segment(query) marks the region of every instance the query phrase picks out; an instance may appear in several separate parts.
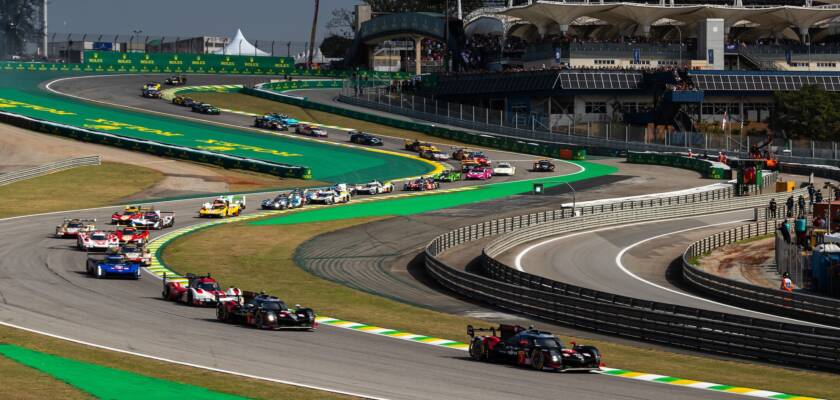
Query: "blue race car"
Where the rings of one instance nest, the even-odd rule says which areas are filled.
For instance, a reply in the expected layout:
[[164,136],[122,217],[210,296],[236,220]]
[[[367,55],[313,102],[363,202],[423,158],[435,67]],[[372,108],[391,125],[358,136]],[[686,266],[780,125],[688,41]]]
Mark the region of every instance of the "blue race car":
[[302,207],[306,201],[305,192],[299,189],[297,189],[290,192],[278,194],[275,198],[263,200],[261,203],[261,208],[269,210],[281,210]]
[[274,113],[263,114],[263,118],[269,121],[275,121],[283,125],[288,128],[289,127],[296,127],[301,123],[296,119],[292,118],[284,114]]
[[140,269],[140,263],[127,261],[121,254],[109,254],[104,257],[100,257],[93,256],[89,257],[87,261],[86,271],[88,275],[98,278],[103,278],[107,276],[124,277],[135,279],[139,279],[141,274]]

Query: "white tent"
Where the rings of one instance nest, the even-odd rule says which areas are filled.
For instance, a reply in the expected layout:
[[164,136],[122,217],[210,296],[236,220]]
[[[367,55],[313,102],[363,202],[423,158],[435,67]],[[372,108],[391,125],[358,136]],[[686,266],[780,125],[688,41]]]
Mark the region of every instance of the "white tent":
[[[316,47],[314,51],[313,62],[315,64],[323,64],[328,63],[332,61],[337,60],[336,58],[328,58],[323,55],[320,48]],[[306,51],[299,53],[294,57],[295,61],[295,64],[306,64],[308,61],[309,50],[307,49]]]
[[260,50],[246,40],[240,29],[238,29],[234,39],[226,45],[224,49],[215,53],[216,54],[234,55],[255,56],[269,56],[270,54]]

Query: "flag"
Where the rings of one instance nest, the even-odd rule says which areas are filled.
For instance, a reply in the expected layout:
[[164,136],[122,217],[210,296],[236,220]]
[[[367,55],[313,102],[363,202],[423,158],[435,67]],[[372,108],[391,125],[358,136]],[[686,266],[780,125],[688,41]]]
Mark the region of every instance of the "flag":
[[722,121],[722,125],[721,129],[724,130],[726,129],[726,126],[728,122],[728,111],[725,111],[723,115]]

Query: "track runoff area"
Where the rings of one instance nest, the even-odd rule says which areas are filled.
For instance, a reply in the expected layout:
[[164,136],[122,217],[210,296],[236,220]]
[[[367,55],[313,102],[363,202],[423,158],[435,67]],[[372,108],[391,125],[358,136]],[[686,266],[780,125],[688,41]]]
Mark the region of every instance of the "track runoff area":
[[[5,110],[43,118],[47,113],[49,120],[94,129],[128,131],[119,133],[153,140],[162,138],[182,141],[173,144],[201,146],[188,141],[224,140],[228,143],[247,142],[256,135],[215,128],[209,130],[200,124],[188,121],[171,121],[120,110],[109,109],[51,96],[45,99],[43,94],[28,87],[13,89],[7,88],[1,91],[0,106]],[[515,181],[481,186],[467,186],[440,194],[429,193],[422,196],[401,195],[395,199],[375,199],[343,206],[326,207],[308,210],[304,209],[287,216],[280,216],[254,223],[294,223],[380,215],[404,215],[497,198],[528,191],[533,181]],[[328,317],[321,317],[321,322],[328,325],[456,349],[463,349],[463,344],[454,341],[369,326],[362,323],[336,320]],[[731,393],[772,393],[774,398],[795,398],[784,394],[698,382],[621,370],[607,369],[606,374],[723,391]],[[289,157],[293,154],[304,157],[302,148],[323,155],[330,151],[316,146],[300,147],[299,140],[275,136],[269,137],[278,140],[286,150],[267,153],[278,158]],[[316,164],[311,164],[315,178],[325,180],[335,177],[345,177],[389,179],[388,175],[365,175],[333,165],[328,169],[322,169]],[[573,181],[610,173],[615,171],[597,164],[579,163],[580,168],[566,177],[563,181]],[[247,157],[255,153],[264,157],[266,153],[261,152],[260,143],[244,145],[240,148],[228,145]],[[362,168],[369,169],[376,162],[354,153],[348,165],[356,166],[355,162],[360,160]],[[428,164],[416,163],[419,174],[428,172]],[[197,138],[192,132],[200,132],[203,136],[207,130],[212,137]],[[168,238],[155,243],[164,243],[179,235],[167,235]],[[355,153],[359,151],[343,148],[339,152]],[[186,229],[190,232],[203,226],[197,225]],[[166,269],[157,259],[157,267]],[[248,217],[263,216],[256,212]],[[405,166],[403,171],[416,171]],[[554,177],[543,180],[558,179]]]

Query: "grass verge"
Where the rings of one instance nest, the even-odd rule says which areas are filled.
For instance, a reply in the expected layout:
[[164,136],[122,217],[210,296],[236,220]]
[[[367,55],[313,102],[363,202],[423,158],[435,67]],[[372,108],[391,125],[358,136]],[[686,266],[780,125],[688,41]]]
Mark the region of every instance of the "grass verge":
[[446,139],[432,136],[422,133],[354,119],[321,111],[307,109],[292,105],[238,93],[197,92],[189,94],[191,98],[223,108],[260,114],[275,112],[285,114],[297,119],[320,124],[340,126],[382,135],[426,141],[462,147],[466,144]]
[[162,173],[147,168],[118,163],[103,162],[101,166],[89,166],[76,168],[7,185],[0,187],[0,218],[36,213],[83,208],[94,207],[112,204],[149,188],[161,181],[165,177]]
[[[18,400],[34,400],[51,398],[73,400],[92,399],[92,396],[48,375],[4,357],[0,355],[0,387],[4,388],[3,399]],[[0,327],[0,336],[3,336],[3,327]]]
[[[199,386],[212,390],[251,398],[305,400],[325,399],[330,400],[351,399],[352,397],[276,383],[241,377],[158,361],[90,347],[21,330],[0,325],[0,342],[13,344],[50,354],[166,380]],[[0,356],[0,385],[3,389],[3,399],[40,399],[44,398],[67,399],[78,399],[91,398],[84,393],[57,381],[48,382],[53,379],[39,372],[6,359]],[[31,390],[30,383],[40,390],[36,393]],[[15,364],[6,368],[5,361]],[[58,390],[55,392],[46,392],[50,389]]]
[[[313,307],[318,313],[326,316],[420,334],[455,340],[465,340],[465,325],[470,324],[488,325],[484,322],[424,309],[358,291],[314,276],[299,268],[293,260],[294,250],[301,244],[320,234],[370,222],[377,219],[359,219],[302,224],[290,226],[256,226],[237,223],[200,231],[178,239],[168,245],[164,251],[164,262],[178,272],[211,272],[225,284],[253,290],[264,290],[270,293],[281,293],[286,301]],[[603,352],[608,366],[644,372],[731,385],[821,397],[836,397],[837,375],[802,371],[745,362],[729,361],[643,348],[587,339],[578,341],[595,344]],[[222,249],[213,244],[220,242],[230,244]]]

